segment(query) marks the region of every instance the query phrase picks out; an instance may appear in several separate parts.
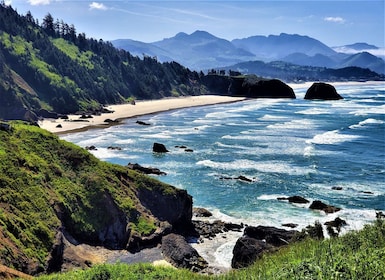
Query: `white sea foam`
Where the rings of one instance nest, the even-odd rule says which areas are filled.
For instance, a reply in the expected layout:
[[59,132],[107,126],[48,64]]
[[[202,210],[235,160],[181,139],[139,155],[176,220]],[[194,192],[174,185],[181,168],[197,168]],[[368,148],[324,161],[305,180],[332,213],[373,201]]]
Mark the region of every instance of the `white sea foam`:
[[302,120],[293,120],[288,122],[272,124],[273,125],[268,125],[267,128],[272,129],[304,129],[306,130],[311,128],[314,126],[313,121],[304,119],[300,119]]
[[131,139],[121,139],[114,142],[116,144],[122,144],[120,145],[128,144],[132,144],[136,142],[134,139],[130,138]]
[[310,108],[308,109],[296,112],[294,113],[298,114],[311,115],[315,115],[330,114],[331,112],[330,110],[322,108]]
[[352,114],[358,116],[365,116],[371,114],[375,114],[384,115],[385,113],[385,105],[381,105],[381,106],[370,107],[366,107],[356,110],[350,112],[350,114]]
[[274,201],[281,197],[287,197],[287,195],[283,194],[264,194],[257,197],[258,200],[274,200]]
[[206,160],[198,161],[197,164],[215,169],[228,170],[255,170],[266,173],[280,173],[294,175],[305,175],[317,172],[314,168],[305,167],[293,166],[286,162],[280,161],[258,161],[260,162],[244,159],[229,162],[217,162],[210,160]]
[[334,131],[329,131],[321,134],[315,135],[312,139],[306,140],[307,145],[308,144],[337,144],[342,143],[347,141],[351,141],[359,138],[362,136],[356,135],[352,135],[342,134],[337,130],[332,130]]
[[276,121],[288,119],[288,117],[284,116],[280,116],[268,114],[265,114],[265,115],[259,118],[259,120],[266,121]]
[[349,128],[354,129],[365,127],[365,126],[373,124],[384,124],[385,122],[385,121],[371,118],[369,118],[365,120],[360,122],[357,124],[356,124],[349,126]]

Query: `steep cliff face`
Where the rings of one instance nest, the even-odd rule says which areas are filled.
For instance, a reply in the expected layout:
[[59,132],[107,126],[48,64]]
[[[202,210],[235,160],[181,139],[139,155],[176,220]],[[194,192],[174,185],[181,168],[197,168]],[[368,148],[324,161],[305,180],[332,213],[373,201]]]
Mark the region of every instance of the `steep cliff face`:
[[123,166],[115,165],[99,161],[87,151],[70,143],[61,140],[56,136],[37,127],[14,122],[4,124],[0,129],[0,263],[29,274],[35,274],[39,272],[60,270],[63,264],[63,255],[66,243],[103,246],[110,249],[126,249],[132,251],[137,251],[145,247],[157,246],[165,234],[187,228],[191,225],[192,199],[185,190],[180,190]]

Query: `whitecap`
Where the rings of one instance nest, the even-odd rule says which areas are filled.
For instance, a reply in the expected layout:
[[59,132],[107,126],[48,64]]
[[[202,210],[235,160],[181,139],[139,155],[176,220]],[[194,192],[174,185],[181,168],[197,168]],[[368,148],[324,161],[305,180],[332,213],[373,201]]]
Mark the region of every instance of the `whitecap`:
[[313,115],[315,115],[329,114],[331,113],[330,110],[319,108],[312,108],[304,110],[296,112],[294,113],[298,114]]
[[287,195],[283,194],[264,194],[257,197],[258,200],[278,200],[278,198],[284,197],[282,198],[287,198]]
[[351,141],[359,138],[362,136],[354,135],[340,134],[338,130],[332,130],[334,131],[329,131],[321,134],[315,135],[312,139],[306,140],[307,145],[308,144],[337,144],[342,143],[347,141]]
[[357,124],[355,124],[348,127],[352,129],[361,128],[367,125],[376,124],[384,124],[385,122],[382,120],[375,119],[371,118],[369,118],[365,120],[360,122]]

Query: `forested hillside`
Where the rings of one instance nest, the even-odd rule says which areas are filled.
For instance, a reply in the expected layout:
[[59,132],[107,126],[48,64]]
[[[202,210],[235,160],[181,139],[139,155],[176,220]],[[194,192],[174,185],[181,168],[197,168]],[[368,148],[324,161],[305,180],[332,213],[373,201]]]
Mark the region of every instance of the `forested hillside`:
[[111,43],[86,37],[85,33],[77,33],[75,26],[54,19],[52,15],[47,14],[40,25],[30,12],[25,15],[19,15],[13,8],[2,3],[0,7],[0,118],[9,119],[32,119],[39,115],[39,110],[44,109],[61,113],[70,113],[99,110],[103,104],[121,103],[130,98],[141,99],[152,99],[170,96],[198,94],[200,90],[198,74],[174,62],[164,63],[159,63],[155,57],[138,58],[125,51],[115,49]]

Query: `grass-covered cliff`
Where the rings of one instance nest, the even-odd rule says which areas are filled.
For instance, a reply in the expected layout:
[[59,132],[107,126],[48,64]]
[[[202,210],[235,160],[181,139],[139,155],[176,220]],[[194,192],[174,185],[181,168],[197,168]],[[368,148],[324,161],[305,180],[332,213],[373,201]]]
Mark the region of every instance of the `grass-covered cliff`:
[[160,63],[153,57],[138,58],[125,51],[114,48],[111,43],[86,37],[85,33],[77,32],[75,27],[62,21],[55,21],[49,13],[40,25],[29,12],[25,15],[20,15],[10,6],[6,6],[3,1],[0,5],[0,119],[25,119],[36,117],[41,109],[67,114],[82,111],[89,111],[98,110],[104,104],[113,104],[125,102],[128,98],[145,99],[153,99],[172,96],[197,94],[200,90],[198,74],[174,62],[166,63]]
[[0,122],[0,264],[31,274],[39,272],[60,270],[63,260],[64,241],[69,240],[116,249],[126,249],[134,251],[146,246],[153,246],[157,244],[164,233],[183,227],[189,226],[191,221],[192,199],[184,190],[179,190],[122,166],[110,164],[97,159],[87,151],[70,143],[61,140],[56,136],[35,126],[16,122],[9,124]]

